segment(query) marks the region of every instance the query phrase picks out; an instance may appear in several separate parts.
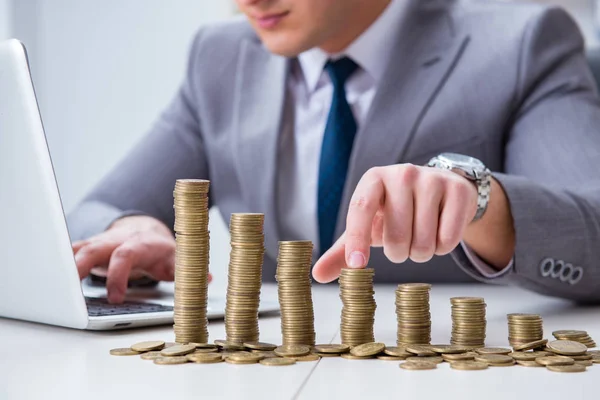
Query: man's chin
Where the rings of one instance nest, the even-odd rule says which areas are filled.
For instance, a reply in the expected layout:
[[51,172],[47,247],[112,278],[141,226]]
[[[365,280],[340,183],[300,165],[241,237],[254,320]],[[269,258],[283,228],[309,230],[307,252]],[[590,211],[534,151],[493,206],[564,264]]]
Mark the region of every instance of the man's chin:
[[288,40],[284,37],[273,38],[267,37],[261,37],[262,41],[265,46],[271,53],[285,57],[291,58],[295,57],[301,53],[312,48],[310,46],[290,40]]

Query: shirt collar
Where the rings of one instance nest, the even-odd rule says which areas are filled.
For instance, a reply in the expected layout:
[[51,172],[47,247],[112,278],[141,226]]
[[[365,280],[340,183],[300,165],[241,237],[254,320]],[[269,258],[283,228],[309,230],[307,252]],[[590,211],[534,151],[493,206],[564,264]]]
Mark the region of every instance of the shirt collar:
[[329,54],[319,48],[314,48],[302,53],[298,57],[299,65],[310,93],[316,89],[326,63],[330,59],[336,59],[346,56],[351,58],[377,82],[381,80],[389,62],[393,44],[407,1],[403,0],[391,0],[389,5],[373,24],[343,51],[338,54]]

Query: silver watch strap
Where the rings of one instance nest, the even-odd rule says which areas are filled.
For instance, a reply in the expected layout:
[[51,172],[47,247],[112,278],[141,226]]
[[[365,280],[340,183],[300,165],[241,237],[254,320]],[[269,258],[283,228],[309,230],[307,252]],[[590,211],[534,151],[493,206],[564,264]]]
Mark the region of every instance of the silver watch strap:
[[491,190],[491,173],[489,169],[486,169],[482,175],[475,182],[477,186],[478,196],[477,206],[477,210],[473,221],[479,220],[484,214],[487,208],[489,201]]

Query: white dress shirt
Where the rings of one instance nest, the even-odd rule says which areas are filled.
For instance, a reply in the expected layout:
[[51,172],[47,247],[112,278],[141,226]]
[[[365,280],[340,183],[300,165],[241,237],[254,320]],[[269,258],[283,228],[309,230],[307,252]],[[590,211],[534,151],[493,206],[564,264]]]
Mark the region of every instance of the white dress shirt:
[[[329,59],[336,59],[347,56],[360,66],[345,84],[347,100],[351,108],[358,127],[364,123],[378,86],[390,60],[390,54],[402,15],[408,2],[401,0],[393,0],[378,19],[341,54],[328,54],[316,47],[299,55],[297,61],[293,63],[290,78],[288,82],[289,106],[294,112],[293,118],[286,118],[283,124],[279,146],[278,196],[277,200],[279,224],[293,237],[283,239],[301,238],[305,240],[312,240],[315,245],[315,254],[319,254],[318,218],[317,213],[318,181],[321,147],[333,95],[333,85],[324,68]],[[483,262],[463,244],[467,254],[483,275],[493,277],[501,275],[504,271],[498,272]]]

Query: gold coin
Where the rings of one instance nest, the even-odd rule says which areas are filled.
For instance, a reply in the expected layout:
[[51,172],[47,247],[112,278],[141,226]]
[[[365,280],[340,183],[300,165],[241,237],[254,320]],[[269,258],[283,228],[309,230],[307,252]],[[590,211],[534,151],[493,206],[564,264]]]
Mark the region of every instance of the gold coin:
[[147,341],[143,342],[137,343],[131,346],[131,349],[135,351],[142,352],[157,350],[159,350],[163,349],[165,345],[165,341]]
[[489,364],[513,364],[515,360],[511,357],[507,355],[495,354],[480,354],[474,357],[476,361],[485,362]]
[[540,357],[540,355],[538,355],[533,352],[514,352],[507,354],[510,356],[514,359],[518,361],[535,361],[536,358]]
[[385,355],[379,355],[375,357],[379,360],[388,361],[403,361],[407,359],[404,357],[400,357]]
[[562,337],[566,339],[571,338],[576,338],[584,336],[586,336],[589,334],[585,331],[577,330],[558,330],[551,333],[556,337]]
[[236,361],[249,361],[254,360],[252,361],[257,362],[265,358],[264,355],[258,354],[260,353],[239,352],[235,352],[226,356],[226,360],[228,359]]
[[464,370],[483,370],[488,368],[488,364],[486,362],[468,361],[455,361],[450,364],[451,369]]
[[149,351],[151,352],[146,352],[141,354],[140,357],[141,359],[148,360],[153,360],[162,356],[160,353],[160,351]]
[[504,348],[495,348],[489,347],[491,348],[484,348],[476,349],[475,351],[480,354],[494,354],[507,355],[512,352],[510,349]]
[[402,357],[406,357],[414,355],[412,354],[414,353],[407,352],[405,347],[397,346],[399,347],[393,346],[391,347],[387,347],[384,349],[384,353],[391,356]]
[[344,353],[338,356],[350,360],[360,360],[375,359],[374,356],[356,356],[350,353]]
[[438,364],[443,362],[444,360],[442,356],[430,356],[426,357],[414,356],[410,356],[412,357],[408,357],[404,360],[408,361],[412,361],[423,362],[421,361],[432,362]]
[[543,347],[548,343],[548,339],[541,339],[543,340],[539,340],[527,343],[516,345],[512,348],[516,351],[525,351]]
[[355,356],[362,357],[372,356],[376,355],[380,353],[386,348],[384,343],[373,342],[371,343],[367,343],[356,346],[351,349],[350,353]]
[[576,361],[585,361],[594,359],[592,354],[585,354],[583,355],[571,355],[568,357],[572,358]]
[[593,366],[594,362],[593,364],[592,360],[576,360],[574,363],[574,364],[586,366],[586,367]]
[[474,361],[474,357],[479,353],[471,352],[466,352],[468,353],[448,354],[442,354],[442,358],[446,361]]
[[165,348],[161,351],[161,355],[166,357],[181,356],[194,352],[197,348],[193,345],[176,345],[178,346],[168,347],[170,348]]
[[551,365],[570,365],[574,364],[574,360],[572,358],[563,356],[546,356],[544,357],[538,357],[535,361],[541,364],[546,366]]
[[276,348],[277,348],[277,345],[272,344],[268,343],[258,342],[244,342],[243,345],[247,348],[255,350],[272,351]]
[[587,353],[587,347],[580,343],[574,341],[564,340],[558,340],[547,343],[547,349],[557,354],[564,355],[581,355]]
[[204,343],[187,343],[196,347],[196,349],[205,349],[218,350],[218,346],[214,345],[216,344]]
[[138,355],[141,353],[130,348],[116,348],[110,350],[110,354],[116,356],[127,356]]
[[293,358],[283,358],[277,357],[279,358],[267,358],[259,361],[260,364],[268,366],[285,366],[292,365],[296,363],[296,360]]
[[437,355],[435,351],[432,350],[430,346],[424,345],[410,345],[406,346],[406,351],[420,356],[433,356]]
[[286,344],[288,345],[283,345],[278,347],[274,350],[275,354],[281,357],[294,357],[301,356],[309,354],[311,350],[310,346],[304,345]]
[[184,356],[171,356],[167,357],[161,357],[154,359],[153,363],[160,365],[169,365],[184,364],[188,362],[188,359]]
[[196,349],[193,353],[189,353],[192,354],[209,353],[214,353],[218,352],[218,350],[217,348],[211,349],[213,348],[196,348]]
[[315,345],[313,349],[314,351],[320,353],[324,353],[339,354],[347,352],[350,350],[350,346],[343,344],[318,344],[320,345]]
[[189,354],[186,356],[189,361],[196,363],[215,363],[222,362],[223,358],[221,354],[217,353],[192,353],[194,354]]
[[561,372],[568,373],[585,372],[586,370],[586,366],[577,364],[574,364],[570,365],[547,365],[547,369],[554,372]]
[[468,351],[466,347],[462,346],[454,345],[431,345],[431,350],[437,353],[444,354],[456,354],[465,353]]
[[438,368],[436,363],[419,361],[421,362],[413,361],[408,361],[400,364],[400,368],[407,370],[429,370]]
[[519,365],[527,367],[544,367],[543,365],[535,361],[527,360],[516,360],[516,363]]
[[215,340],[214,343],[216,345],[220,348],[226,350],[241,351],[246,349],[242,343],[234,342],[223,340]]
[[247,359],[241,358],[232,358],[228,356],[224,358],[224,362],[231,364],[244,365],[251,364],[255,364],[259,362],[260,360],[248,358]]
[[313,353],[311,353],[309,354],[303,356],[293,357],[296,361],[303,362],[307,362],[316,361],[320,360],[321,357]]
[[[315,350],[314,354],[318,355],[318,356],[323,358],[326,357],[339,357],[340,355],[340,353],[324,353],[316,352]],[[599,361],[600,363],[600,360]]]

